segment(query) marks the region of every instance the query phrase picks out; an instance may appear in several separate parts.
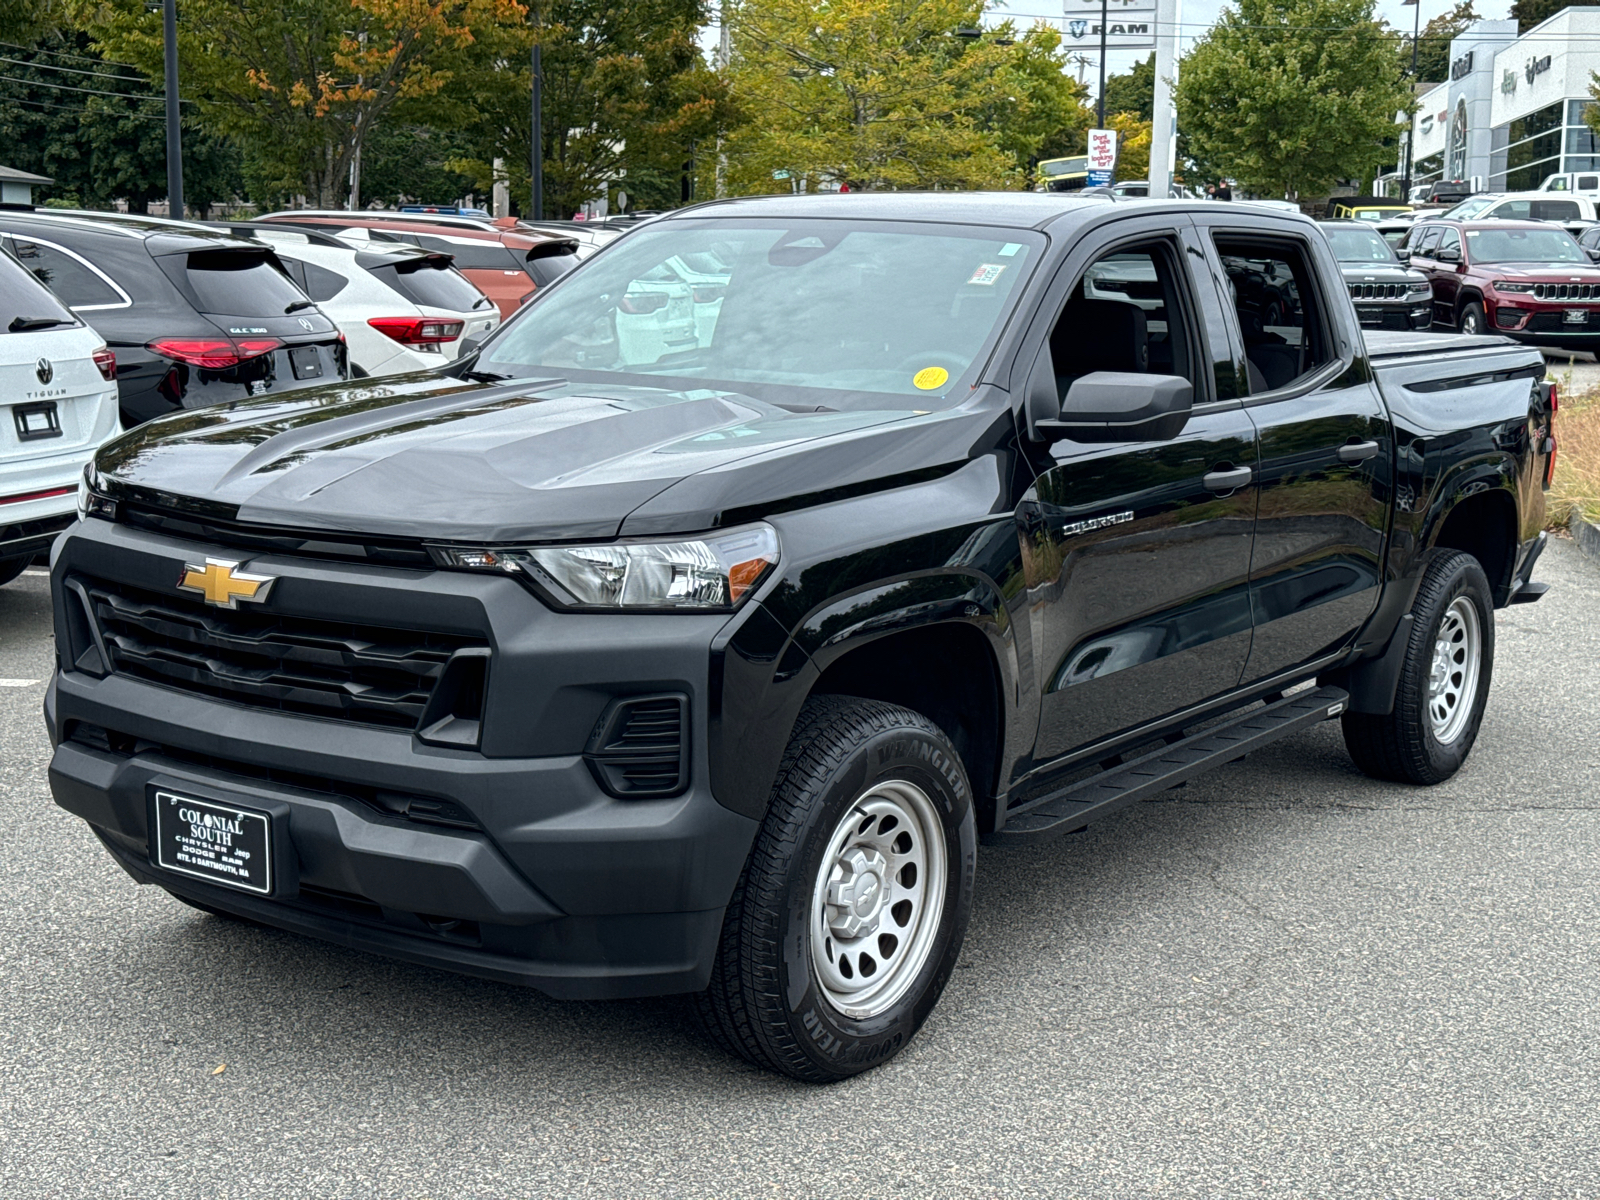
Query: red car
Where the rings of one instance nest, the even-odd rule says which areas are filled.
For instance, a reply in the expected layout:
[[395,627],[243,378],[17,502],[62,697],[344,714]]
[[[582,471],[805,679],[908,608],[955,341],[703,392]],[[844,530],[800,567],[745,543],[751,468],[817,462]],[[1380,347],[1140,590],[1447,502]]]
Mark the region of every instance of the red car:
[[1500,333],[1519,341],[1590,351],[1600,349],[1600,271],[1567,230],[1550,223],[1534,221],[1423,221],[1419,221],[1397,248],[1402,258],[1428,276],[1432,287],[1435,322],[1469,333]]
[[453,255],[455,268],[495,302],[503,318],[511,316],[540,287],[550,283],[577,264],[577,240],[549,233],[519,228],[495,228],[475,220],[445,221],[427,214],[294,210],[261,217],[262,222],[309,225],[356,244],[368,240],[417,244],[426,249]]

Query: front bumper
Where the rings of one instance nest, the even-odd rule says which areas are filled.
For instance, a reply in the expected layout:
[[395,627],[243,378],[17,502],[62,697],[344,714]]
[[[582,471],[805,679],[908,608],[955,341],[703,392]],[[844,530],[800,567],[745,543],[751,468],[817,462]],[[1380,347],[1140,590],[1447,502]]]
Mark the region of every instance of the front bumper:
[[[726,906],[757,826],[718,802],[710,788],[705,732],[710,641],[727,618],[554,613],[510,579],[256,556],[248,568],[277,575],[274,608],[310,607],[319,618],[413,620],[418,629],[474,629],[492,652],[480,750],[425,745],[413,732],[282,712],[150,682],[125,674],[59,670],[46,698],[46,722],[56,747],[49,778],[58,805],[85,819],[132,878],[270,925],[418,963],[528,985],[563,998],[601,998],[699,990],[707,981]],[[276,837],[274,893],[264,898],[155,866],[150,830],[152,795],[157,788],[271,814]],[[666,800],[616,799],[604,792],[582,756],[588,731],[614,696],[668,690],[689,696],[690,771],[687,790]],[[59,645],[71,645],[62,583],[90,575],[130,586],[171,589],[184,560],[227,551],[91,519],[63,539],[53,561]],[[445,826],[392,811],[395,796],[446,803],[469,820]]]
[[1368,300],[1358,300],[1354,302],[1360,324],[1365,328],[1399,331],[1425,330],[1431,327],[1433,317],[1431,300],[1410,303],[1402,301],[1375,302]]

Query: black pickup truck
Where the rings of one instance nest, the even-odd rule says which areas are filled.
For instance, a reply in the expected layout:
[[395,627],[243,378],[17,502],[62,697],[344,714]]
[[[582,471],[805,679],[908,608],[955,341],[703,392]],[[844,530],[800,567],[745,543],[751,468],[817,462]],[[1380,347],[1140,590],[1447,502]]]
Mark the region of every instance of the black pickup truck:
[[1495,337],[1363,332],[1325,237],[1310,220],[1246,206],[1038,195],[866,195],[719,200],[660,219],[606,248],[445,370],[258,398],[159,418],[109,444],[86,473],[81,519],[54,547],[52,574],[59,667],[45,701],[56,803],[83,818],[126,872],[199,908],[429,965],[587,999],[685,992],[715,1041],[758,1064],[815,1082],[853,1075],[897,1053],[929,1015],[955,963],[972,903],[976,847],[1047,840],[1331,717],[1363,771],[1423,785],[1449,778],[1473,746],[1490,692],[1496,608],[1535,600],[1556,403],[1538,354]]

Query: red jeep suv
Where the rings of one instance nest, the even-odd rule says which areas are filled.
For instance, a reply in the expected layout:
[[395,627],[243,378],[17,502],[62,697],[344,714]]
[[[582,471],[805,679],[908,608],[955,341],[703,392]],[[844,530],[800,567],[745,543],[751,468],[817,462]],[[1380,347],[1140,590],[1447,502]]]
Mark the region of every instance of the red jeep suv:
[[1397,249],[1410,265],[1428,276],[1433,290],[1434,321],[1470,333],[1501,333],[1519,341],[1590,351],[1600,349],[1600,272],[1568,231],[1556,225],[1537,221],[1484,220],[1480,221],[1419,221]]

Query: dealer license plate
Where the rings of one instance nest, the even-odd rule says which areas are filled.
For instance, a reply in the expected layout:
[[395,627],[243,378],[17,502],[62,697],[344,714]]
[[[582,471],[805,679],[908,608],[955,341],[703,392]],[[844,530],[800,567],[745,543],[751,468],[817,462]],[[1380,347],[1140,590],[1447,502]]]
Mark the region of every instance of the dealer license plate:
[[1588,310],[1580,309],[1569,309],[1564,311],[1563,323],[1571,325],[1587,325],[1589,315]]
[[155,798],[157,863],[162,868],[216,883],[264,895],[272,891],[271,822],[267,814],[158,790]]

